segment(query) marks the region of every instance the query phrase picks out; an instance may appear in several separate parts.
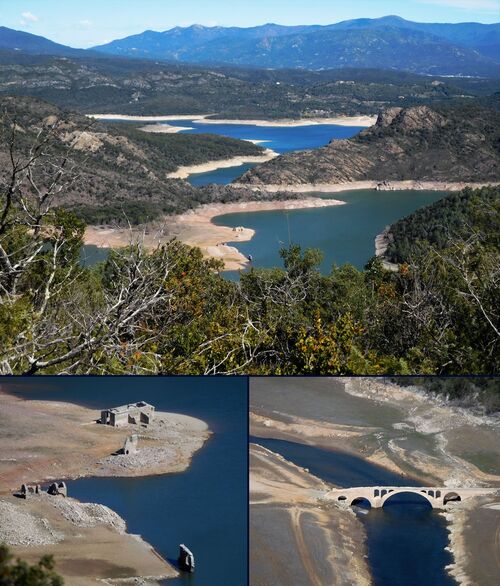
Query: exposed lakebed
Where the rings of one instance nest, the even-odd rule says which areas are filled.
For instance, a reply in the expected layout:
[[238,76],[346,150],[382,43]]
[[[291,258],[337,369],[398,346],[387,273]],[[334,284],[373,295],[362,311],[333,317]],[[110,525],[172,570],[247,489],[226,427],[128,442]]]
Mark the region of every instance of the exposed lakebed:
[[[214,218],[213,224],[232,227],[243,226],[255,230],[255,235],[249,242],[232,242],[243,255],[252,257],[253,267],[268,267],[281,266],[279,251],[291,243],[299,244],[304,248],[318,248],[324,252],[324,259],[320,269],[325,273],[330,271],[332,264],[340,265],[350,263],[361,269],[374,254],[374,238],[388,225],[422,207],[430,204],[445,196],[446,192],[405,190],[399,191],[354,190],[332,194],[307,194],[343,200],[346,205],[315,209],[280,210],[226,214]],[[169,125],[187,129],[180,132],[188,134],[210,133],[254,141],[279,153],[320,147],[333,140],[351,137],[361,131],[363,127],[320,124],[305,126],[260,126],[248,124],[205,124],[196,120],[168,120]],[[251,163],[191,175],[188,179],[193,185],[205,185],[209,183],[227,184],[255,165]],[[93,264],[105,258],[107,251],[98,255],[93,248],[84,247],[87,255],[86,264]],[[238,273],[225,273],[229,279],[238,279]]]
[[69,495],[80,500],[107,505],[126,520],[129,533],[139,533],[166,559],[175,565],[179,543],[183,542],[195,552],[196,570],[194,574],[183,574],[178,578],[166,581],[167,585],[209,586],[223,584],[245,584],[247,570],[247,460],[241,455],[246,453],[247,437],[247,415],[246,380],[182,378],[167,380],[149,378],[141,381],[133,378],[104,378],[98,379],[72,378],[71,382],[49,379],[30,385],[19,382],[13,392],[25,398],[74,402],[92,408],[104,408],[140,399],[152,403],[159,410],[181,413],[201,419],[207,423],[213,435],[195,455],[189,468],[182,473],[140,478],[84,478],[68,482]]
[[[367,534],[368,559],[375,586],[420,586],[425,583],[437,586],[451,586],[456,583],[446,572],[445,568],[452,560],[450,553],[445,549],[448,545],[448,535],[444,518],[421,498],[415,495],[401,494],[389,500],[383,508],[370,510],[358,509],[358,515],[364,526]],[[350,454],[320,448],[283,440],[255,437],[250,437],[251,441],[279,454],[289,461],[303,468],[307,468],[314,476],[340,487],[366,486],[377,485],[396,486],[419,485],[418,481],[400,475]]]

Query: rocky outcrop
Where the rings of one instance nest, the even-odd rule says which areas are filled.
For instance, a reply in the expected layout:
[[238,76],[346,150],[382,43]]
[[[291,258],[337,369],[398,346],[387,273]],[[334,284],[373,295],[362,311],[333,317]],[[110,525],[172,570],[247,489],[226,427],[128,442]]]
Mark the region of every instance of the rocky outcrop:
[[358,181],[402,181],[406,180],[454,182],[479,182],[498,181],[499,175],[500,113],[475,107],[435,110],[424,105],[410,108],[391,108],[379,114],[376,124],[352,138],[332,141],[327,146],[314,150],[283,155],[251,170],[238,179],[238,183],[250,185],[268,184],[274,185],[334,184]]

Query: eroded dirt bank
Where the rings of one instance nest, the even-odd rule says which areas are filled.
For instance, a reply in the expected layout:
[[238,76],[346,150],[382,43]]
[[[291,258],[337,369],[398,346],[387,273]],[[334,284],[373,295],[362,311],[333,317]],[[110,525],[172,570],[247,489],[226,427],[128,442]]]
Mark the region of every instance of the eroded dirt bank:
[[[384,379],[320,379],[253,380],[251,388],[251,435],[282,439],[334,450],[346,451],[431,486],[485,486],[500,487],[500,430],[498,418],[479,415],[428,396],[418,389],[401,387]],[[484,586],[491,584],[491,576],[498,575],[500,554],[497,534],[500,523],[500,492],[499,496],[483,497],[451,506],[445,513],[450,533],[450,548],[455,560],[448,570],[460,584]]]
[[[0,542],[5,541],[16,555],[33,563],[46,553],[54,555],[57,571],[62,574],[67,584],[96,584],[103,581],[134,582],[157,580],[176,575],[176,570],[139,536],[127,534],[125,521],[107,507],[93,503],[83,503],[71,498],[71,481],[67,482],[69,496],[30,495],[25,501],[12,495],[23,483],[31,485],[84,476],[144,476],[182,471],[188,467],[194,453],[201,448],[211,433],[203,421],[182,415],[158,412],[154,423],[147,428],[137,425],[116,428],[96,423],[100,412],[68,403],[19,399],[0,390]],[[127,455],[118,453],[131,434],[138,434],[138,453]]]
[[351,511],[338,509],[335,505],[319,504],[318,497],[329,486],[306,470],[286,461],[281,456],[253,443],[250,447],[250,501],[251,505],[250,524],[250,584],[254,586],[283,585],[295,584],[317,586],[329,585],[348,586],[362,586],[371,583],[365,558],[363,526]]

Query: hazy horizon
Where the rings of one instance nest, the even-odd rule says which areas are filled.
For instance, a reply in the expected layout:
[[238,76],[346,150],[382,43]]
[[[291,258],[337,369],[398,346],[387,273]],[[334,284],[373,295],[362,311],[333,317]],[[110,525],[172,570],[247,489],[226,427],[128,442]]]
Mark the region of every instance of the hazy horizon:
[[438,22],[442,23],[473,22],[491,25],[500,21],[500,0],[409,0],[403,4],[399,0],[382,0],[375,3],[371,0],[352,0],[348,5],[327,0],[311,0],[306,4],[297,0],[255,0],[251,2],[243,0],[232,0],[229,10],[227,0],[215,0],[209,4],[203,0],[185,0],[181,5],[178,1],[144,0],[140,2],[129,0],[109,0],[105,2],[89,0],[84,4],[51,0],[33,0],[0,7],[0,25],[42,36],[62,44],[83,49],[150,30],[163,31],[179,26],[184,27],[192,25],[250,27],[273,23],[286,26],[301,25],[325,25],[360,18],[378,18],[391,15],[418,22]]

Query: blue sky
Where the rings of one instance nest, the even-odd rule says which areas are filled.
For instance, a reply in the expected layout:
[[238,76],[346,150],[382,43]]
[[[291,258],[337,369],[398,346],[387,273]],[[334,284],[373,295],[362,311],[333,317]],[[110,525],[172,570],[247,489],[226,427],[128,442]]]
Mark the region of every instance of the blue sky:
[[251,26],[271,22],[289,25],[298,24],[327,24],[353,18],[368,17],[373,18],[391,14],[396,14],[410,20],[425,22],[451,22],[472,21],[488,23],[500,22],[500,0],[264,0],[0,0],[0,25],[44,36],[61,43],[76,47],[87,47],[147,30],[165,30],[178,25],[185,26],[196,23],[211,26]]

